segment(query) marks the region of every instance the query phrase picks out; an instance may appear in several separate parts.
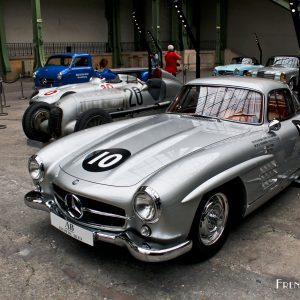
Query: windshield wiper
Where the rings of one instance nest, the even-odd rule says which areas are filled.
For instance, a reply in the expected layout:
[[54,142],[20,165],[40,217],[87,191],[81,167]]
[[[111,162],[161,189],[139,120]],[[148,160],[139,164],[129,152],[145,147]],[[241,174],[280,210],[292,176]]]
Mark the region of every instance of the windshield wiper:
[[217,121],[221,122],[220,118],[216,117],[203,115],[195,114],[189,114],[189,116],[200,118],[209,119],[217,120]]

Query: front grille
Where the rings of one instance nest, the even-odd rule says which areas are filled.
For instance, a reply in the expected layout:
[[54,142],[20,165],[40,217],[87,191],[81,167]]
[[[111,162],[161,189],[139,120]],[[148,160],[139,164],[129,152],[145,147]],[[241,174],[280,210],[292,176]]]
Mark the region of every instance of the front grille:
[[233,71],[228,71],[222,70],[218,72],[220,75],[233,75]]
[[48,130],[52,137],[60,137],[62,133],[61,134],[61,129],[62,117],[63,113],[61,109],[59,107],[55,107],[51,109],[50,112],[48,123]]
[[266,73],[263,71],[258,71],[257,73],[257,77],[270,79],[274,79],[275,75],[275,74]]
[[[78,221],[84,223],[88,225],[99,226],[122,227],[124,226],[127,218],[126,217],[125,210],[115,206],[84,197],[80,195],[74,195],[79,198],[82,205],[83,211],[83,215]],[[53,183],[54,194],[55,192],[56,199],[61,209],[71,218],[66,209],[68,209],[64,200],[66,195],[70,193],[65,190],[54,184]]]
[[50,85],[54,84],[54,79],[50,78],[39,78],[39,81],[41,85]]

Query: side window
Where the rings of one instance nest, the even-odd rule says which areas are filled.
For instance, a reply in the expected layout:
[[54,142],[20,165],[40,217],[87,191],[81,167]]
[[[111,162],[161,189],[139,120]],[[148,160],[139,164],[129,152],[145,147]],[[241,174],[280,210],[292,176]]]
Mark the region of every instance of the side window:
[[88,58],[87,58],[81,57],[83,58],[76,58],[75,62],[74,66],[75,64],[75,67],[83,67],[88,66]]
[[270,92],[268,98],[268,106],[267,110],[268,116],[268,120],[269,122],[275,119],[282,121],[287,119],[291,117],[294,113],[294,109],[292,105],[292,100],[291,95],[289,91],[285,89],[281,89],[279,90],[275,90]]

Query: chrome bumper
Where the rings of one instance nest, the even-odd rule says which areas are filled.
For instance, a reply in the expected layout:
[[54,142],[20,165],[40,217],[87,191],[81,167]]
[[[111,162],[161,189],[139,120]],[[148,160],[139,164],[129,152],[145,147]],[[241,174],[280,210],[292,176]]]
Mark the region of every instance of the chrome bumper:
[[[191,250],[192,246],[192,241],[189,240],[169,248],[158,249],[152,248],[149,243],[144,243],[138,244],[134,240],[141,241],[141,237],[134,238],[134,234],[130,232],[130,237],[126,232],[118,233],[103,231],[97,231],[89,229],[93,232],[94,236],[94,241],[101,241],[111,243],[120,246],[125,246],[131,254],[133,256],[137,259],[142,261],[151,262],[158,262],[170,260],[175,258]],[[56,203],[52,200],[45,201],[41,193],[37,191],[31,191],[25,195],[24,200],[25,204],[29,207],[35,209],[42,210],[48,212],[52,212],[62,217],[58,212]]]

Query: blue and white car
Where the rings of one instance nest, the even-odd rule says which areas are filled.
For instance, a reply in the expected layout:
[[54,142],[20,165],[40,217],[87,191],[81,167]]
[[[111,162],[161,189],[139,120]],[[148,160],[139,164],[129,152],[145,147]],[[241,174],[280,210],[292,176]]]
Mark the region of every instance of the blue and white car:
[[86,53],[64,53],[50,56],[47,61],[44,67],[36,69],[33,74],[34,83],[36,88],[44,88],[62,86],[62,85],[87,82],[91,79],[90,78],[97,75],[92,65],[92,58],[90,54]]
[[218,66],[214,68],[213,72],[213,76],[226,75],[228,75],[245,76],[249,70],[255,70],[265,67],[262,65],[260,65],[256,58],[252,57],[234,57],[229,65]]

